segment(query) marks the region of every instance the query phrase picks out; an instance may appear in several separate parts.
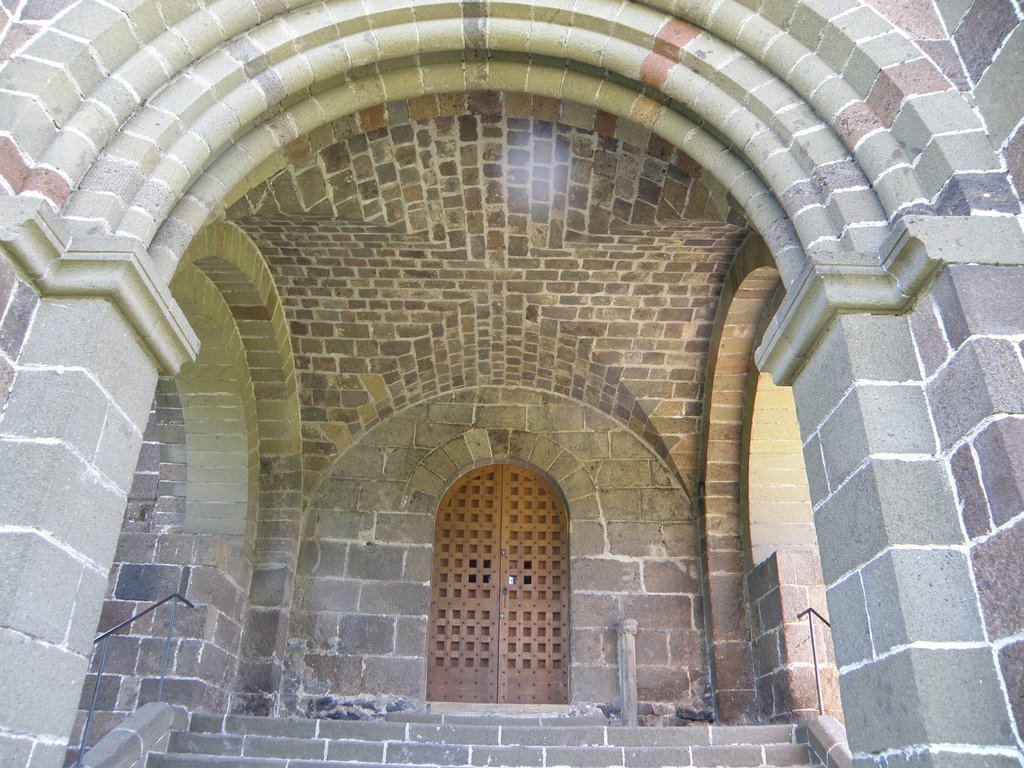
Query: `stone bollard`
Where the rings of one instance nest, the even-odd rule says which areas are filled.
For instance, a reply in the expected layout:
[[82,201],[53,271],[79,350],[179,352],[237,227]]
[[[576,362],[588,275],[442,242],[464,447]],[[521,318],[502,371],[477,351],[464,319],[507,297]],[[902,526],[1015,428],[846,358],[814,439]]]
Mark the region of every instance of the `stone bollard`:
[[638,621],[633,619],[623,619],[618,622],[619,685],[621,702],[621,718],[623,726],[638,726],[637,686],[636,655],[636,636],[638,629]]

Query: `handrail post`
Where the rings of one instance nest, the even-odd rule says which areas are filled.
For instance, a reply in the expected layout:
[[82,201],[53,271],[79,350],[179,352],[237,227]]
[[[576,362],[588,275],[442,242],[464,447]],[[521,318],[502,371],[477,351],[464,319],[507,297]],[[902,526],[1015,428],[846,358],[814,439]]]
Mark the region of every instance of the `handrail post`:
[[107,654],[109,641],[109,637],[104,637],[101,647],[99,663],[97,669],[93,693],[90,706],[83,727],[78,754],[74,768],[81,768],[82,762],[86,748],[87,740],[92,718],[97,704],[101,678]]
[[814,629],[814,625],[812,615],[808,613],[808,621],[814,671],[817,699],[819,715],[824,715],[823,710],[821,690],[818,667]]
[[171,600],[167,637],[165,643],[156,700],[158,702],[162,702],[163,690],[169,658],[176,612],[177,601]]
[[826,626],[831,627],[830,622],[827,620],[811,607],[809,607],[797,615],[797,619],[807,616],[808,622],[815,682],[819,715],[824,715],[823,707],[818,664],[816,651],[816,647],[813,618],[816,617],[822,621]]

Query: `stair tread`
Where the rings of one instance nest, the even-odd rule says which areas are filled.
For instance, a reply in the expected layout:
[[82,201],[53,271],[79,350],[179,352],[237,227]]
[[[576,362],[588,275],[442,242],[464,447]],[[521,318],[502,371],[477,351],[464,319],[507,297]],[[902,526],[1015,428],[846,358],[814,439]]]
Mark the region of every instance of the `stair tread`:
[[149,768],[212,768],[229,764],[247,768],[303,768],[314,765],[378,768],[389,765],[410,768],[422,766],[515,766],[519,768],[644,768],[725,766],[729,768],[781,768],[810,765],[806,745],[794,743],[794,725],[728,726],[697,724],[674,727],[627,727],[596,723],[592,717],[523,718],[464,716],[455,722],[445,722],[448,712],[426,720],[408,712],[403,720],[359,721],[193,715],[188,731],[172,731],[168,754],[151,758]]

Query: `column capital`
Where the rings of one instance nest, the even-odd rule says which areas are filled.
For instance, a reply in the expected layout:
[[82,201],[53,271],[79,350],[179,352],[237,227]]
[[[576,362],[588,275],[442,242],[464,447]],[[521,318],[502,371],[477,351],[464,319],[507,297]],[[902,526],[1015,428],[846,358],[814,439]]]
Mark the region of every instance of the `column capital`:
[[0,249],[42,298],[103,298],[114,304],[166,374],[176,374],[184,363],[195,358],[199,347],[198,339],[168,289],[158,277],[153,262],[142,243],[124,236],[104,234],[72,234],[69,225],[42,199],[21,197],[0,197]]
[[1024,265],[1024,220],[1017,217],[963,217],[907,216],[894,224],[876,262],[856,264],[810,262],[799,277],[787,287],[785,299],[768,326],[756,355],[757,367],[770,373],[777,385],[791,385],[822,334],[838,314],[898,314],[910,309],[922,291],[942,267],[951,264]]

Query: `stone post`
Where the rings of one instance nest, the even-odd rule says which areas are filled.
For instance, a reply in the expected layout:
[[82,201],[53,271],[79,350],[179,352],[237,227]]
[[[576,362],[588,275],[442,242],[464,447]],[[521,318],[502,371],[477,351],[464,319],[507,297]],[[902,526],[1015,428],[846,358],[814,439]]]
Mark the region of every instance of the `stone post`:
[[633,619],[623,619],[618,622],[619,687],[621,703],[621,718],[623,726],[638,726],[638,721],[636,646],[636,636],[638,629],[638,622]]

